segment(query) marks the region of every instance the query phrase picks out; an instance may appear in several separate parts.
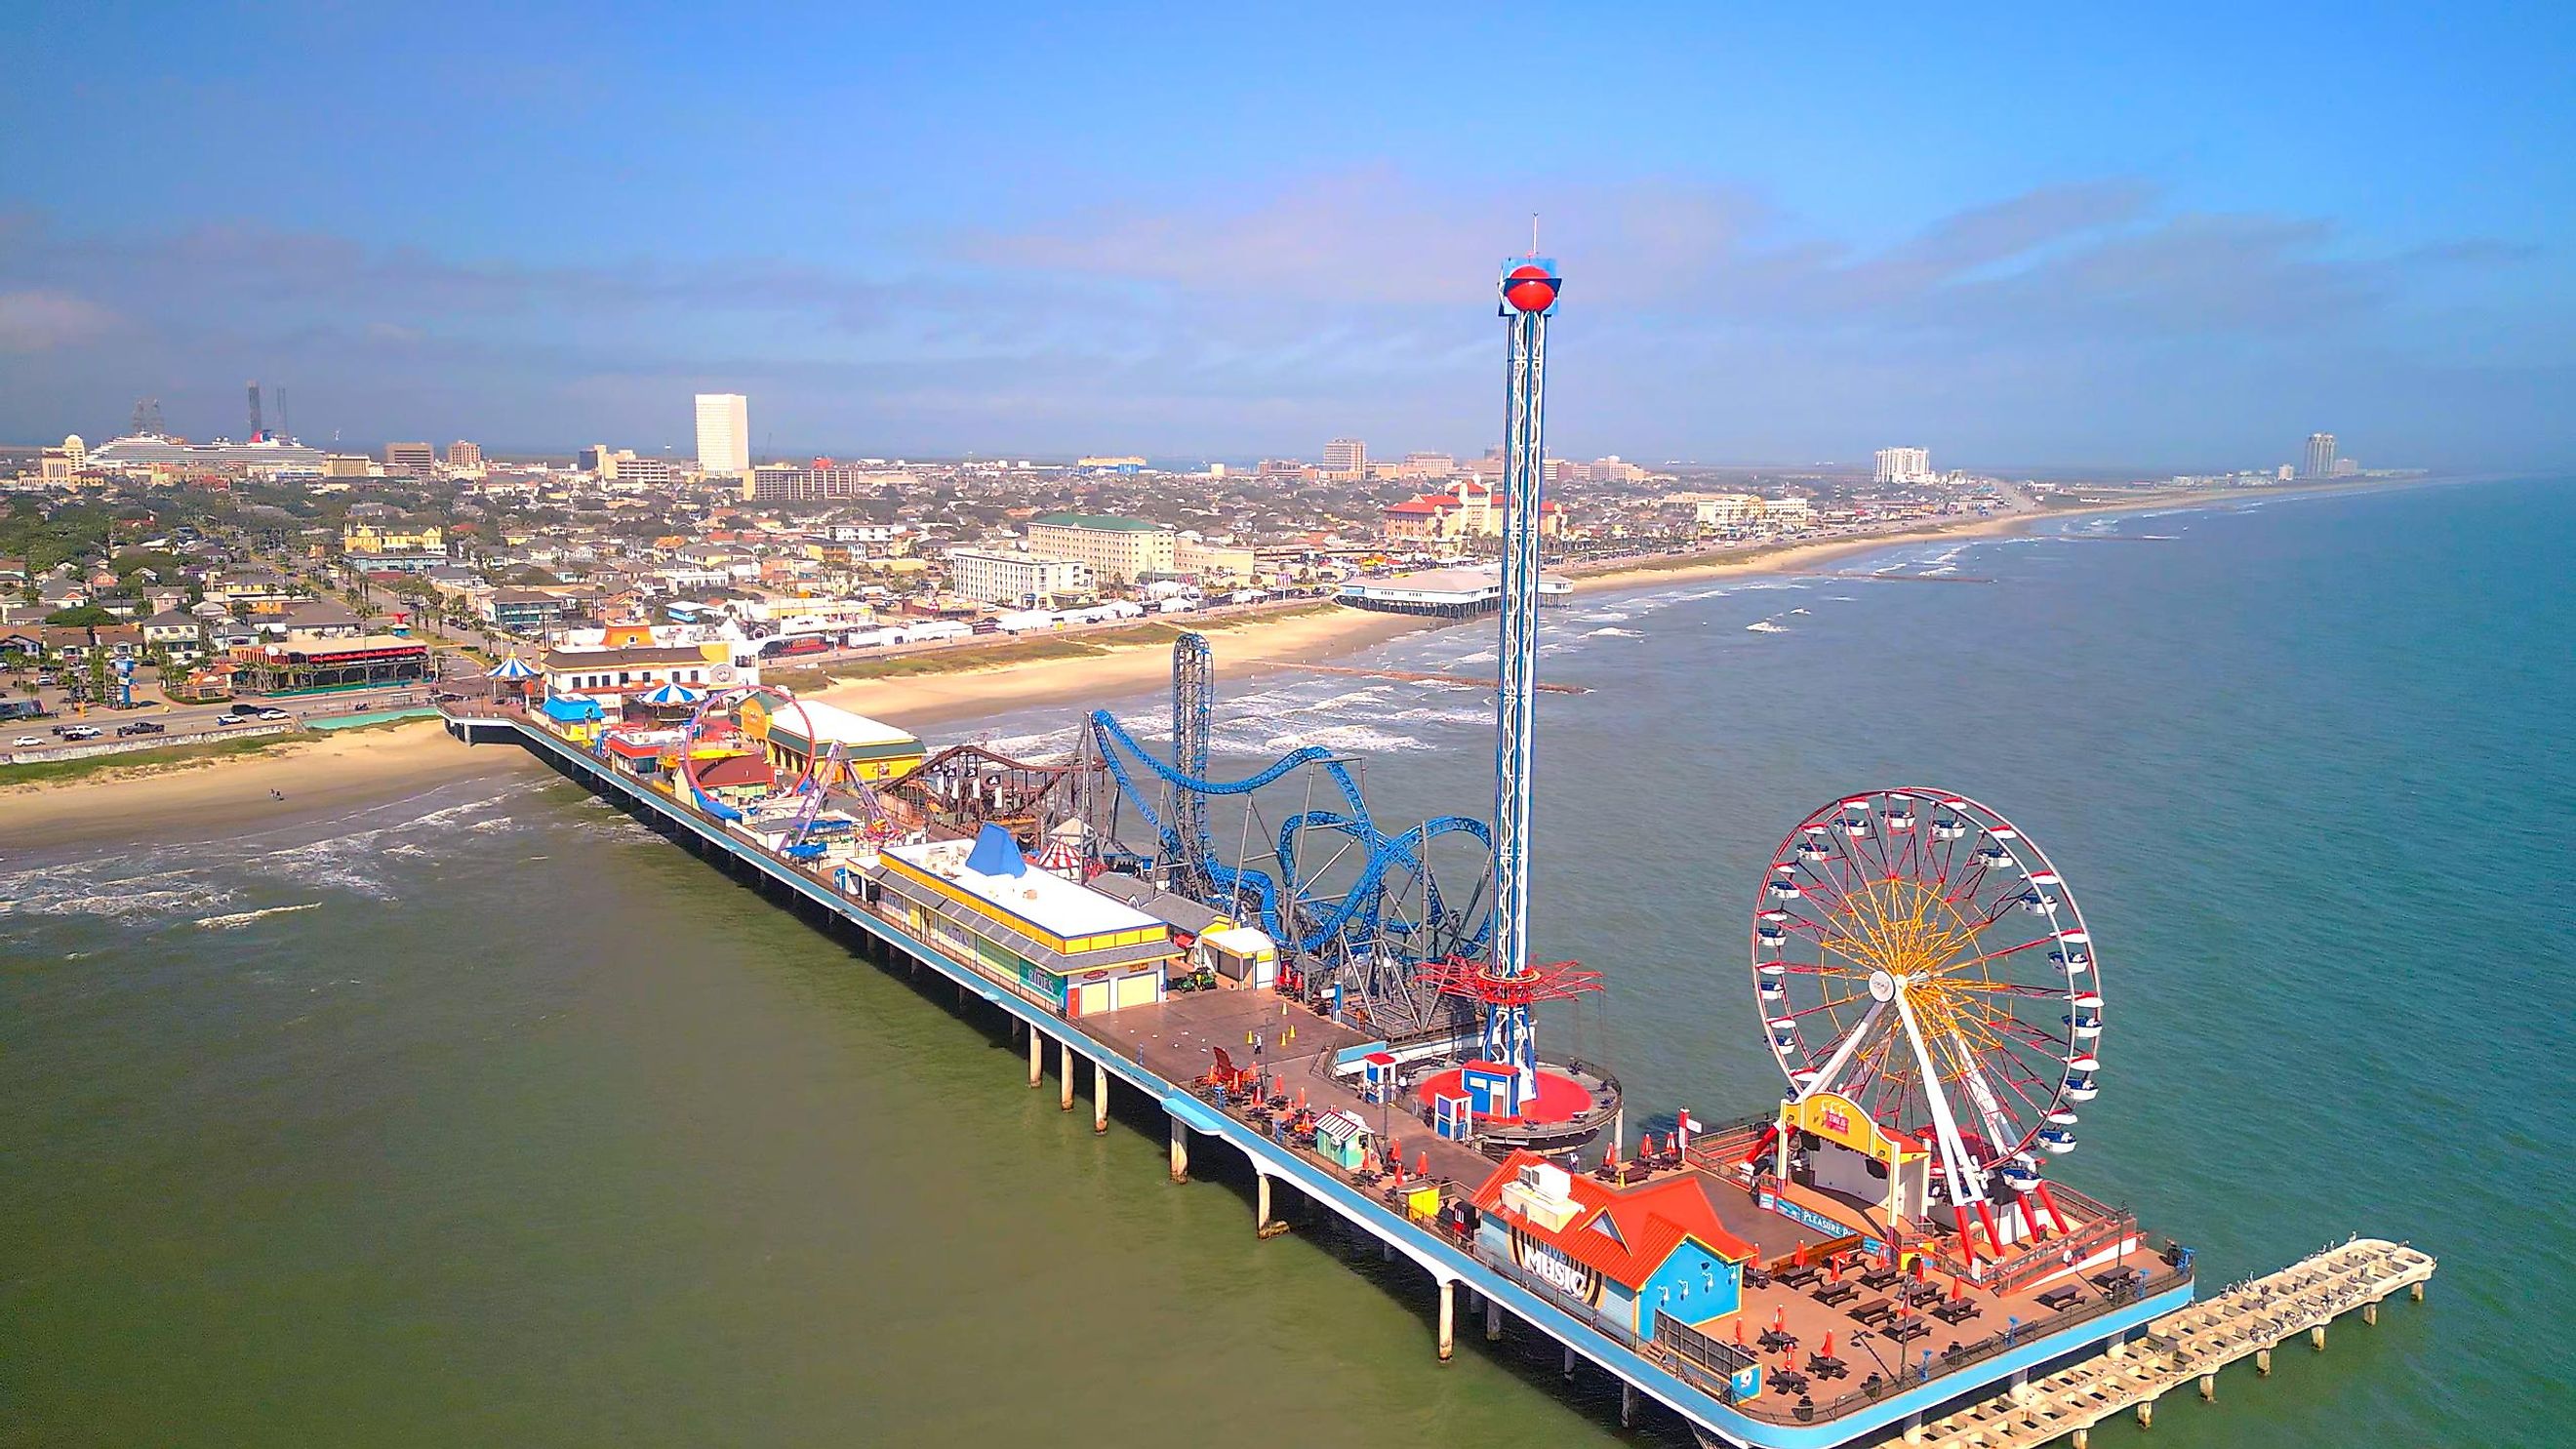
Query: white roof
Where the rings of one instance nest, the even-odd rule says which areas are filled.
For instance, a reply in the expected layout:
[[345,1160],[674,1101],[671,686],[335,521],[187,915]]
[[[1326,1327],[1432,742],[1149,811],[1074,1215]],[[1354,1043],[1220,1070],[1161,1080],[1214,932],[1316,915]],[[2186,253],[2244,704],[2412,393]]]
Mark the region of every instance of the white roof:
[[773,725],[781,724],[801,736],[809,723],[816,743],[838,742],[847,745],[883,745],[915,742],[915,736],[894,726],[822,702],[801,699],[780,702],[772,712]]
[[1145,929],[1163,929],[1165,923],[1107,895],[1032,867],[1017,875],[995,876],[968,869],[965,863],[972,848],[972,841],[942,841],[886,847],[881,853],[943,881],[1057,937],[1077,937]]
[[1199,939],[1217,948],[1236,956],[1255,957],[1261,953],[1275,950],[1275,943],[1271,937],[1258,929],[1247,927],[1235,927],[1203,934]]

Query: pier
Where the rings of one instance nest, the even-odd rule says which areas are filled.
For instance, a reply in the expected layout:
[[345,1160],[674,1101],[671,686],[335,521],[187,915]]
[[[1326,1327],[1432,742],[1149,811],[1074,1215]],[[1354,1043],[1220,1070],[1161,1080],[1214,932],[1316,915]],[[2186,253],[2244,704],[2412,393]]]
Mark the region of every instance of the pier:
[[2070,1437],[2075,1449],[2089,1449],[2090,1428],[2132,1409],[2141,1427],[2151,1427],[2155,1405],[2162,1396],[2196,1380],[2199,1398],[2214,1402],[2220,1369],[2251,1356],[2260,1375],[2270,1375],[2272,1352],[2303,1334],[2322,1352],[2330,1323],[2357,1308],[2366,1324],[2376,1324],[2380,1304],[2402,1290],[2420,1301],[2437,1265],[2434,1257],[2410,1246],[2376,1239],[2354,1239],[2148,1324],[2137,1340],[2114,1340],[2101,1354],[2037,1379],[2018,1381],[2005,1392],[1883,1442],[1939,1449],[2030,1449]]
[[[515,743],[729,871],[854,930],[860,955],[888,968],[947,977],[962,1009],[977,1001],[1004,1015],[1026,1047],[1032,1088],[1055,1057],[1064,1111],[1088,1105],[1094,1131],[1108,1130],[1112,1094],[1133,1093],[1165,1119],[1172,1182],[1188,1181],[1193,1153],[1213,1143],[1243,1155],[1255,1178],[1251,1230],[1265,1239],[1289,1231],[1277,1210],[1287,1192],[1422,1271],[1438,1299],[1432,1361],[1453,1356],[1461,1288],[1489,1338],[1535,1332],[1561,1352],[1568,1375],[1586,1363],[1620,1382],[1623,1425],[1649,1402],[1676,1413],[1704,1444],[1766,1449],[1836,1449],[1959,1419],[1990,1399],[1997,1384],[2122,1357],[2138,1331],[2164,1324],[2203,1361],[2234,1319],[2193,1317],[2190,1254],[2147,1252],[2133,1218],[2060,1187],[2057,1200],[2087,1226],[2067,1241],[2089,1272],[2082,1284],[2045,1292],[2049,1279],[1992,1274],[1975,1292],[1987,1313],[1948,1318],[1930,1311],[1934,1299],[1969,1296],[1959,1277],[1978,1274],[1939,1241],[1910,1242],[1911,1287],[1891,1263],[1879,1288],[1917,1304],[1906,1334],[1855,1333],[1851,1313],[1816,1291],[1817,1264],[1862,1242],[1808,1209],[1752,1191],[1756,1118],[1585,1175],[1625,1186],[1693,1175],[1734,1188],[1713,1194],[1724,1232],[1751,1252],[1738,1321],[1773,1325],[1761,1353],[1709,1336],[1658,1310],[1648,1326],[1591,1284],[1582,1290],[1477,1234],[1477,1198],[1498,1165],[1466,1144],[1447,1140],[1355,1070],[1411,1048],[1262,989],[1201,989],[1099,1014],[1068,1010],[912,917],[877,864],[793,855],[644,774],[593,739],[513,704],[456,702],[441,707],[448,733],[467,744]],[[1386,1143],[1385,1165],[1333,1160],[1318,1140],[1291,1137],[1290,1118],[1309,1110],[1367,1123]],[[1792,1365],[1829,1354],[1836,1333],[1861,1351],[1850,1382],[1808,1385]],[[2268,1343],[2309,1324],[2319,1310],[2276,1303],[2264,1323],[2283,1325]],[[2298,1283],[2298,1304],[2335,1301],[2331,1277]]]

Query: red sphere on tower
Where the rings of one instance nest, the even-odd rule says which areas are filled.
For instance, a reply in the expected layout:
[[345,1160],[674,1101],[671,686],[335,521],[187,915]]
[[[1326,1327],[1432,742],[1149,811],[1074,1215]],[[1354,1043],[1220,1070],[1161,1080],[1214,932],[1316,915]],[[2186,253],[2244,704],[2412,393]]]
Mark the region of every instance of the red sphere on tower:
[[1560,282],[1546,268],[1531,262],[1515,268],[1505,277],[1503,291],[1505,300],[1514,308],[1526,314],[1544,311],[1555,302]]

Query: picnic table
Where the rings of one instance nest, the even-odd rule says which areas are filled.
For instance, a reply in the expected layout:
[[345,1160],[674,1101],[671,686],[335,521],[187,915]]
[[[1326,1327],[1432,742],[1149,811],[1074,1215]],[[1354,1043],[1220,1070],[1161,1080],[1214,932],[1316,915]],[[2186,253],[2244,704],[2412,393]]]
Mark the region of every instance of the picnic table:
[[1795,1336],[1779,1330],[1765,1330],[1758,1339],[1759,1345],[1764,1352],[1780,1352],[1792,1349],[1796,1346],[1797,1340]]
[[1807,1367],[1807,1372],[1819,1379],[1834,1379],[1848,1376],[1849,1368],[1839,1357],[1830,1357],[1818,1354],[1811,1355]]
[[1747,1285],[1755,1287],[1768,1287],[1774,1282],[1773,1277],[1768,1271],[1757,1266],[1748,1265],[1743,1271],[1743,1279]]
[[1945,1290],[1938,1285],[1928,1282],[1919,1282],[1904,1290],[1903,1296],[1909,1304],[1918,1307],[1937,1301],[1944,1296]]
[[1802,1289],[1819,1280],[1823,1275],[1823,1270],[1815,1264],[1796,1265],[1773,1275],[1776,1282],[1795,1289]]
[[1873,1290],[1883,1291],[1899,1280],[1903,1276],[1901,1272],[1893,1267],[1882,1266],[1863,1273],[1859,1280],[1867,1287]]
[[1828,1307],[1837,1306],[1858,1297],[1860,1289],[1848,1280],[1820,1285],[1812,1295],[1816,1301]]
[[1971,1299],[1957,1299],[1930,1309],[1932,1315],[1954,1326],[1981,1315],[1981,1308]]
[[2068,1284],[2038,1295],[2037,1300],[2041,1305],[2057,1312],[2063,1312],[2082,1301],[2084,1295],[2076,1286]]
[[1850,1310],[1850,1316],[1862,1324],[1869,1324],[1891,1316],[1895,1308],[1894,1300],[1887,1297],[1877,1297]]
[[1930,1325],[1917,1318],[1888,1326],[1882,1330],[1883,1336],[1897,1342],[1906,1342],[1929,1335],[1933,1331]]

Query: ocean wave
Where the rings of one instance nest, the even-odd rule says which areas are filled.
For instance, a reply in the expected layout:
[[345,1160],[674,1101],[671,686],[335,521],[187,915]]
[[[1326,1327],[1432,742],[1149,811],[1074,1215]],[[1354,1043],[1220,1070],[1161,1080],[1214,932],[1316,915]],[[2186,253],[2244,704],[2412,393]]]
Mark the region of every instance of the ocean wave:
[[1361,754],[1384,754],[1433,749],[1428,743],[1409,735],[1392,732],[1372,725],[1348,723],[1271,736],[1263,745],[1269,753],[1277,755],[1308,746],[1317,746],[1340,753]]
[[1783,626],[1769,619],[1765,619],[1746,625],[1745,629],[1749,632],[1776,634],[1791,632]]
[[1603,627],[1589,631],[1585,637],[1610,637],[1634,639],[1642,639],[1646,637],[1642,632],[1614,627]]
[[200,928],[219,930],[237,929],[264,918],[279,915],[303,912],[319,908],[323,902],[315,901],[306,903],[271,907],[225,915],[202,917],[193,923]]
[[1630,621],[1634,615],[1616,610],[1603,610],[1575,616],[1578,622],[1616,624]]

